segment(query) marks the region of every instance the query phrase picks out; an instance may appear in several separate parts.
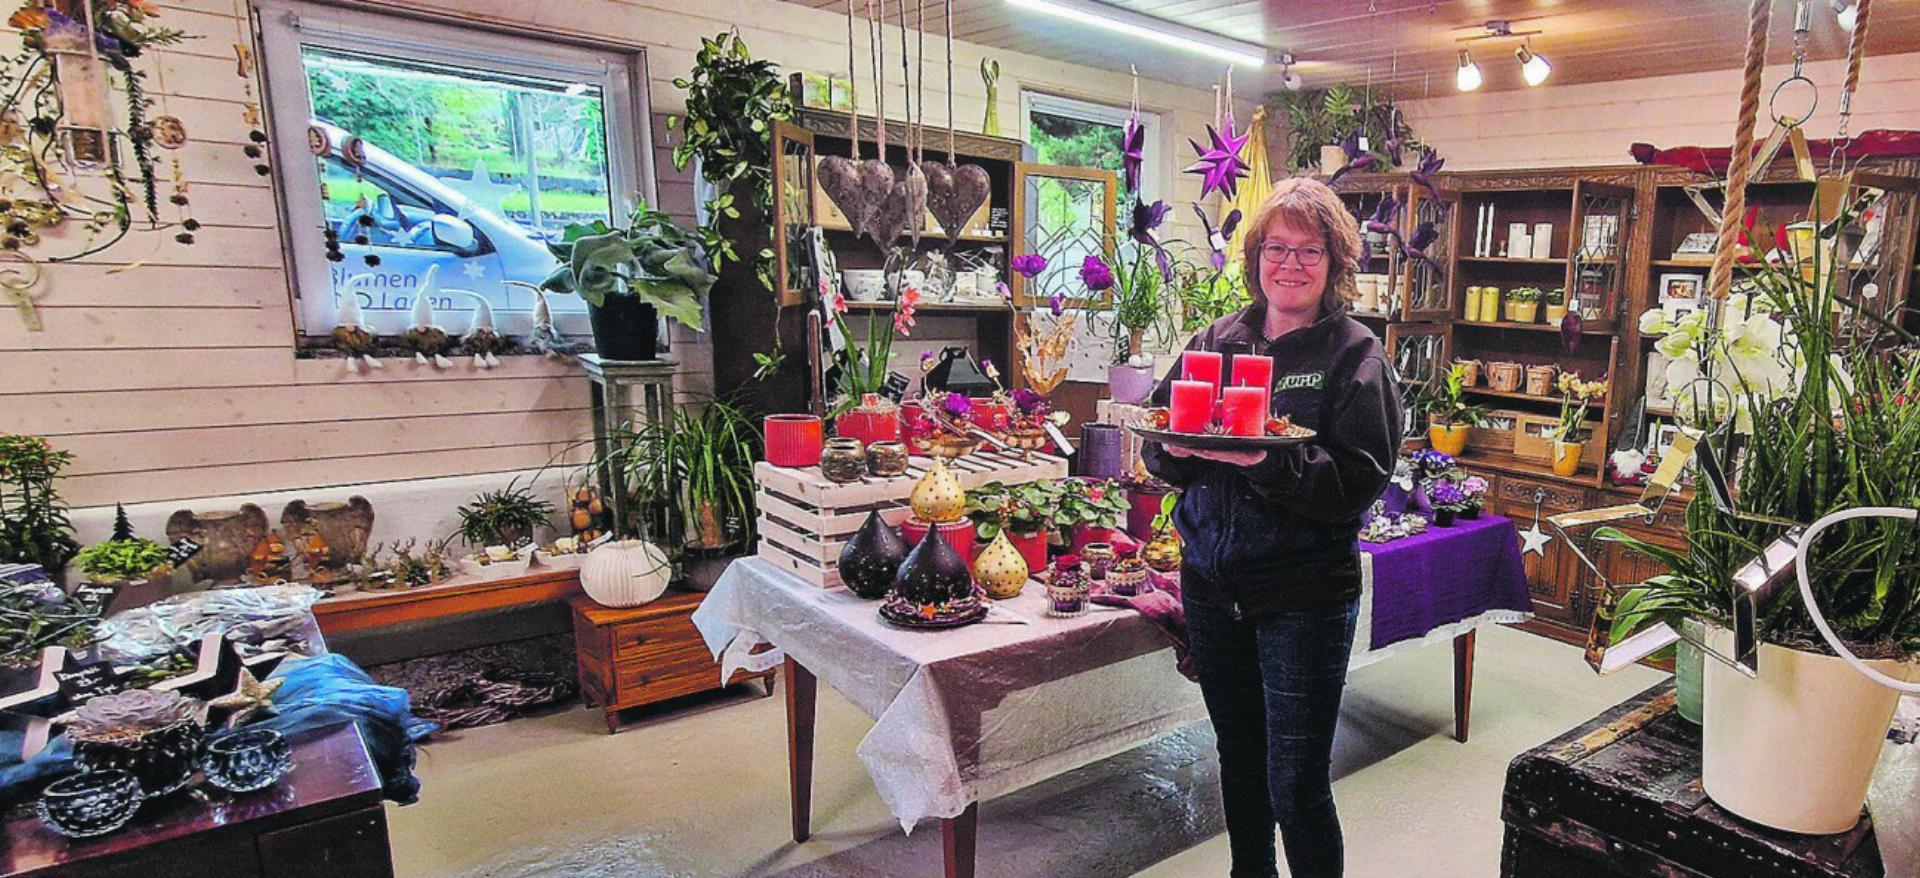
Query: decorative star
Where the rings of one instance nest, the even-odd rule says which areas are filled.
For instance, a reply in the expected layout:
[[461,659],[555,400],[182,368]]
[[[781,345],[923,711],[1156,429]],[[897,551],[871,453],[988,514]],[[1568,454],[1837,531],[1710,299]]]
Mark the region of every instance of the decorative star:
[[1203,175],[1202,199],[1217,189],[1229,200],[1237,196],[1237,180],[1247,174],[1248,165],[1241,160],[1240,152],[1251,137],[1251,133],[1236,135],[1231,120],[1226,121],[1224,135],[1211,126],[1207,128],[1211,143],[1210,148],[1204,148],[1190,139],[1189,142],[1200,159],[1185,169],[1183,173],[1194,173]]
[[231,711],[226,723],[230,727],[240,725],[256,712],[271,707],[273,694],[285,683],[285,678],[274,678],[264,681],[257,679],[250,670],[242,669],[234,692],[213,699],[207,703],[210,710]]
[[1138,113],[1130,114],[1123,130],[1122,149],[1123,172],[1127,192],[1138,192],[1141,184],[1141,172],[1143,163],[1144,129],[1139,120]]
[[1552,537],[1541,530],[1537,520],[1526,530],[1520,531],[1519,534],[1524,544],[1523,553],[1532,553],[1544,556],[1545,547],[1551,542]]
[[462,262],[462,272],[468,279],[475,280],[483,279],[485,273],[484,269],[477,261],[467,260]]

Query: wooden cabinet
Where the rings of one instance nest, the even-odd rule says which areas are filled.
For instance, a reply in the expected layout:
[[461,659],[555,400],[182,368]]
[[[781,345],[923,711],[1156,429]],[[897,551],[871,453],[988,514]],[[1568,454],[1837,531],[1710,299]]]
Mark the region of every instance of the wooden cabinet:
[[579,685],[586,706],[603,708],[609,733],[618,732],[620,710],[761,678],[771,695],[773,671],[756,674],[740,671],[724,684],[719,679],[720,670],[690,618],[703,594],[672,592],[651,603],[636,608],[609,608],[581,594],[570,599],[573,615]]

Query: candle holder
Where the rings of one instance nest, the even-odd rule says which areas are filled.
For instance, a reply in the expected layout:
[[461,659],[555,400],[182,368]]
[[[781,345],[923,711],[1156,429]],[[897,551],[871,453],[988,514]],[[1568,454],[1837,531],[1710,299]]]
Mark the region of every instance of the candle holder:
[[202,769],[208,781],[218,788],[232,792],[249,792],[269,787],[290,771],[293,765],[290,745],[279,731],[268,728],[252,728],[215,738],[207,744]]
[[46,788],[38,805],[39,816],[47,826],[62,835],[74,838],[85,838],[107,834],[124,826],[138,810],[145,798],[138,781],[131,772],[116,769],[82,773],[57,780]]
[[826,442],[820,460],[822,474],[831,481],[838,483],[858,482],[866,473],[866,461],[861,441],[853,438],[835,438]]
[[1107,573],[1105,579],[1106,591],[1110,594],[1129,597],[1145,593],[1152,590],[1148,580],[1147,570],[1143,561],[1136,557],[1120,559]]
[[1089,542],[1078,550],[1088,579],[1096,582],[1105,580],[1116,559],[1116,553],[1112,544],[1107,542]]
[[877,477],[889,477],[905,475],[908,467],[909,455],[906,443],[895,441],[881,441],[870,444],[865,451],[867,469],[870,474]]

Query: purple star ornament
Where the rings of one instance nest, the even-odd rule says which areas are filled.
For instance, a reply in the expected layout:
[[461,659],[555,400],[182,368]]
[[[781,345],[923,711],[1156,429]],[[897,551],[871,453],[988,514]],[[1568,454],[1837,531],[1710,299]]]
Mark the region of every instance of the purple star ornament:
[[1139,123],[1138,113],[1130,115],[1123,130],[1122,151],[1123,168],[1125,185],[1128,192],[1137,192],[1140,188],[1144,141],[1144,127]]
[[1184,169],[1184,173],[1203,174],[1202,198],[1217,190],[1230,199],[1237,196],[1237,180],[1246,175],[1248,167],[1240,158],[1240,152],[1250,138],[1250,134],[1235,135],[1232,124],[1227,122],[1224,135],[1209,125],[1210,148],[1203,148],[1193,141],[1189,141],[1199,158],[1194,164]]

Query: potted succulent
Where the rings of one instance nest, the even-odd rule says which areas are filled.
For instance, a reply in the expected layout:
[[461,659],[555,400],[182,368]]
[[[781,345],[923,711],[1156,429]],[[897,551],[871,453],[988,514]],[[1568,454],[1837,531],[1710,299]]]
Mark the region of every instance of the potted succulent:
[[117,509],[115,528],[111,539],[82,548],[73,561],[88,583],[112,586],[116,591],[108,609],[115,611],[148,604],[167,596],[170,592],[172,567],[167,556],[167,547],[159,542],[135,537],[123,507]]
[[[1743,450],[1725,488],[1697,491],[1686,511],[1685,549],[1677,552],[1604,527],[1595,538],[1622,544],[1669,569],[1621,596],[1610,615],[1615,640],[1655,624],[1697,620],[1711,626],[1705,643],[1724,656],[1736,624],[1751,624],[1756,641],[1757,674],[1746,674],[1711,658],[1704,664],[1702,771],[1705,794],[1734,815],[1788,832],[1832,834],[1855,826],[1900,693],[1915,684],[1871,679],[1863,671],[1909,680],[1920,651],[1920,602],[1913,597],[1920,545],[1911,524],[1869,519],[1842,521],[1818,534],[1796,528],[1865,506],[1912,506],[1920,493],[1920,405],[1920,367],[1905,353],[1916,340],[1898,330],[1899,348],[1853,337],[1865,324],[1845,317],[1847,271],[1801,271],[1760,261],[1743,270],[1755,293],[1727,297],[1718,329],[1688,331],[1650,313],[1662,350],[1674,351],[1676,388],[1732,388],[1709,399],[1682,392],[1677,407],[1684,421],[1713,437],[1706,452],[1726,461],[1736,438]],[[1755,593],[1744,586],[1743,568],[1776,569],[1781,545],[1790,561],[1783,586]],[[1731,610],[1737,595],[1755,596],[1752,616],[1735,620]],[[1721,510],[1731,498],[1735,514]]]
[[1543,294],[1538,287],[1523,286],[1507,291],[1505,302],[1505,313],[1507,321],[1518,323],[1535,323]]
[[1484,405],[1468,404],[1465,399],[1467,368],[1460,363],[1451,364],[1447,374],[1429,390],[1424,391],[1422,407],[1429,419],[1428,437],[1433,449],[1455,457],[1467,448],[1471,428],[1484,425],[1488,420],[1488,411]]
[[79,550],[66,510],[55,486],[57,477],[72,461],[72,453],[55,450],[43,437],[0,434],[0,562],[37,564],[50,576],[61,577],[67,564]]
[[676,408],[669,417],[642,427],[627,443],[625,470],[628,487],[637,499],[640,535],[682,564],[682,571],[694,584],[709,583],[718,574],[709,568],[729,560],[732,551],[753,545],[756,515],[754,468],[762,441],[758,420],[739,406],[724,400],[711,400],[703,405],[687,404]]
[[147,799],[167,794],[186,786],[193,775],[204,730],[197,718],[199,703],[171,690],[133,689],[91,698],[79,706],[67,731],[76,761],[83,771],[124,770],[134,775]]
[[667,316],[694,330],[703,330],[703,302],[716,280],[699,236],[680,228],[666,213],[649,209],[643,201],[635,207],[625,228],[614,228],[602,221],[568,224],[560,241],[547,244],[560,263],[542,284],[542,290],[577,294],[587,303],[598,354],[609,360],[653,360],[659,352],[659,315]]
[[1064,481],[1055,520],[1056,526],[1067,530],[1072,551],[1078,552],[1089,543],[1113,543],[1123,527],[1131,508],[1119,481],[1071,478]]
[[1558,422],[1553,429],[1552,467],[1556,475],[1571,476],[1577,472],[1581,462],[1585,444],[1591,436],[1591,429],[1585,418],[1591,401],[1606,393],[1606,383],[1601,381],[1587,382],[1581,381],[1577,373],[1567,372],[1559,376],[1558,385],[1561,395],[1561,409]]
[[1555,288],[1544,292],[1543,298],[1546,322],[1550,324],[1558,324],[1564,319],[1568,311],[1565,301],[1566,297],[1566,292],[1564,288]]
[[995,481],[966,492],[967,514],[976,526],[975,546],[984,547],[1001,533],[1005,533],[1033,571],[1045,571],[1049,531],[1052,526],[1052,516],[1063,490],[1059,483],[1043,481],[1011,486]]

